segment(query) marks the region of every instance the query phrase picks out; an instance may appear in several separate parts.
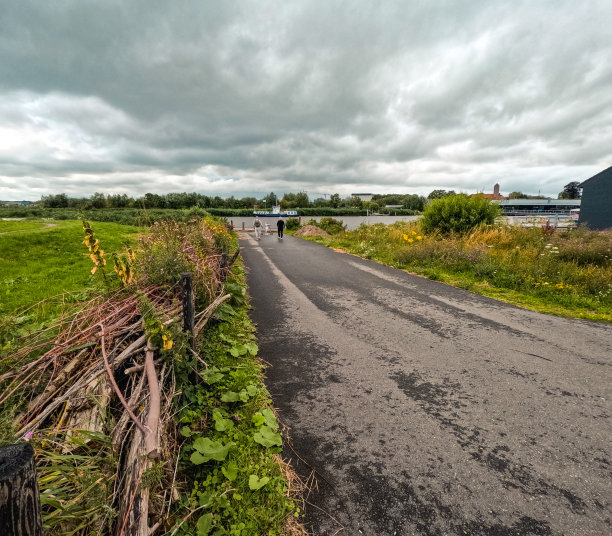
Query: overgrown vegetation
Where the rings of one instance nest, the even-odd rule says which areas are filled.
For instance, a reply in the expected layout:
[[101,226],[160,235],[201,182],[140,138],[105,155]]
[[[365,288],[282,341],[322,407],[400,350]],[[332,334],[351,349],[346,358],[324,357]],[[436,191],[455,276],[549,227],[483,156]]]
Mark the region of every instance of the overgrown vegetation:
[[590,231],[584,228],[554,232],[538,227],[478,226],[464,233],[426,233],[420,222],[398,222],[388,226],[382,224],[363,226],[356,230],[339,232],[329,238],[315,237],[309,239],[371,259],[521,306],[548,313],[595,320],[612,321],[612,231]]
[[455,233],[462,233],[481,225],[493,224],[500,211],[499,205],[492,203],[482,196],[471,197],[464,194],[443,196],[432,200],[426,207],[420,225],[425,233],[438,232],[442,234]]
[[[6,336],[0,349],[0,437],[3,443],[23,439],[32,441],[37,455],[45,527],[49,534],[148,534],[152,528],[159,533],[208,535],[301,534],[288,471],[279,456],[282,439],[262,378],[253,329],[246,314],[247,304],[243,269],[229,269],[230,257],[238,242],[223,224],[207,218],[189,222],[156,222],[136,244],[120,248],[119,226],[100,233],[97,226],[79,222],[80,235],[76,240],[79,264],[72,266],[74,221],[60,225],[62,232],[69,232],[65,250],[58,241],[53,263],[59,274],[66,268],[85,272],[88,288],[81,288],[88,301],[67,305],[48,328],[19,338],[19,332],[10,330],[11,316],[1,327]],[[178,279],[183,271],[193,274],[197,310],[196,353],[181,327]],[[35,227],[21,237],[22,249],[42,231]],[[35,267],[44,271],[50,258]]]

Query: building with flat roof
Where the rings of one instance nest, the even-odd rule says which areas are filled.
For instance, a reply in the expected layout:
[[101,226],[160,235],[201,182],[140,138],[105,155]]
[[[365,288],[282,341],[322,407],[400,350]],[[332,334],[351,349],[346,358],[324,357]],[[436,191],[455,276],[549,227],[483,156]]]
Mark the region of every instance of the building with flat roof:
[[354,198],[357,198],[364,202],[367,202],[372,200],[374,194],[370,193],[353,193],[350,195]]
[[612,228],[612,166],[611,166],[581,183],[582,195],[579,218],[579,223],[584,224],[591,229],[600,230]]
[[571,215],[571,211],[581,207],[581,199],[572,200],[568,199],[504,199],[502,200],[492,200],[500,205],[503,214],[510,216],[537,215],[563,215],[567,216]]

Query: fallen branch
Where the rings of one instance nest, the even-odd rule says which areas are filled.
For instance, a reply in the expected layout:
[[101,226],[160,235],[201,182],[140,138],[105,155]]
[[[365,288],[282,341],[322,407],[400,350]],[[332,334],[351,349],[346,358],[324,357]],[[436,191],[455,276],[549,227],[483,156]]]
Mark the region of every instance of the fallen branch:
[[110,366],[108,360],[105,347],[104,329],[102,325],[100,325],[102,329],[101,342],[101,347],[105,368],[112,386],[120,401],[130,417],[142,433],[146,436],[148,431],[129,407],[115,380]]
[[147,417],[147,425],[148,431],[145,436],[145,454],[150,458],[155,458],[159,457],[159,451],[158,432],[160,413],[160,396],[159,381],[155,369],[154,358],[154,348],[149,339],[147,346],[144,365],[148,383],[150,396],[149,403],[149,411]]
[[227,294],[216,298],[204,311],[197,316],[201,317],[198,321],[195,327],[194,332],[194,336],[197,338],[216,309],[225,301],[230,298],[231,298],[231,294]]

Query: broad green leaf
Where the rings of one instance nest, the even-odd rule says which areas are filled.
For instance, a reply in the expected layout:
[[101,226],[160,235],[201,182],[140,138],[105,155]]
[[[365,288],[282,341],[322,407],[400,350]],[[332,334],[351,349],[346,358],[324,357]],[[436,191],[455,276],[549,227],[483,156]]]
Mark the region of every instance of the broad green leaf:
[[230,349],[230,354],[234,357],[238,357],[246,354],[247,353],[247,349],[245,345],[241,344],[234,346]]
[[200,372],[201,377],[210,385],[214,384],[223,379],[224,375],[219,369],[215,367],[211,367],[210,369]]
[[268,408],[261,410],[261,413],[263,416],[265,420],[266,425],[273,429],[274,431],[278,430],[278,425],[276,417],[272,410]]
[[246,343],[245,346],[247,350],[250,354],[254,356],[256,355],[258,351],[258,347],[257,344],[253,343]]
[[237,477],[238,471],[238,467],[235,461],[231,460],[233,461],[230,461],[221,469],[223,474],[225,475],[228,480],[232,481]]
[[237,393],[233,391],[227,391],[221,395],[221,400],[224,402],[236,402],[241,400],[241,396],[240,393]]
[[246,388],[247,392],[250,397],[254,397],[257,393],[258,391],[257,387],[251,384],[248,384]]
[[[226,457],[229,450],[234,443],[231,442],[225,445],[220,441],[214,441],[209,438],[198,438],[193,442],[193,447],[197,452],[192,454],[191,461],[196,464],[203,463],[212,459],[218,461],[223,461]],[[203,456],[199,457],[195,456],[195,459],[200,461],[194,461],[194,455],[199,453]]]
[[260,444],[265,447],[282,446],[282,436],[273,429],[267,425],[263,425],[259,431],[255,433],[253,437],[255,442]]
[[213,415],[213,419],[215,422],[215,429],[218,431],[225,431],[231,429],[234,425],[233,421],[229,419],[224,418],[220,411],[214,411]]
[[198,452],[197,451],[192,453],[190,457],[190,461],[195,465],[199,465],[208,461],[209,461],[209,458],[207,458]]
[[240,398],[241,401],[246,403],[248,401],[249,397],[248,393],[246,389],[242,389],[239,394]]
[[200,492],[198,493],[199,501],[199,506],[210,506],[214,492],[214,491],[210,490],[212,491]]
[[257,475],[253,474],[252,473],[249,477],[249,488],[252,490],[258,490],[260,489],[268,483],[270,479],[269,477],[263,477],[260,479]]
[[180,434],[185,437],[191,437],[192,433],[192,432],[189,426],[183,426],[180,431]]
[[197,531],[197,536],[208,536],[209,532],[212,527],[212,514],[208,513],[201,516],[198,520],[196,525]]
[[259,412],[258,412],[253,415],[252,420],[253,424],[257,427],[259,427],[264,424],[265,420],[264,416]]

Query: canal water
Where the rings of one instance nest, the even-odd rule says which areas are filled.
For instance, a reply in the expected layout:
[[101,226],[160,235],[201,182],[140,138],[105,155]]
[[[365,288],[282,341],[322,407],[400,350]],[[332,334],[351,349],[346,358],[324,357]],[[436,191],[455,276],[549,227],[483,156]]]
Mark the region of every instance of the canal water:
[[[333,218],[343,222],[347,230],[354,230],[360,227],[361,224],[372,225],[377,223],[390,224],[399,221],[414,221],[422,216],[404,216],[382,215],[373,216],[338,216]],[[227,220],[233,222],[234,228],[240,229],[244,226],[246,228],[252,228],[254,217],[236,217],[232,218],[228,217]],[[260,218],[264,225],[268,223],[272,229],[276,229],[276,224],[277,218],[271,217]],[[312,219],[319,221],[325,216],[301,216],[302,225]]]

